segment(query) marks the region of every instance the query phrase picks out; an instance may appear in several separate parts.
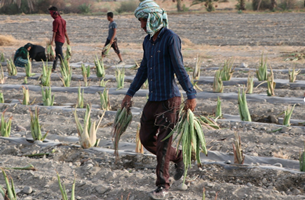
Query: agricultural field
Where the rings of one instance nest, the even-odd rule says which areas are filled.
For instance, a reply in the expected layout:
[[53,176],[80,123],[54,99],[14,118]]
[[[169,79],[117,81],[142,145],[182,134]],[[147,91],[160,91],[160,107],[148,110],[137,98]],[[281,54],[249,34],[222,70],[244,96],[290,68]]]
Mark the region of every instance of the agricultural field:
[[[32,61],[32,75],[26,78],[25,68],[18,68],[15,76],[9,76],[6,59],[11,58],[14,51],[28,42],[45,46],[51,35],[51,27],[52,19],[47,15],[22,15],[10,16],[0,15],[0,54],[3,53],[5,60],[1,63],[5,80],[0,89],[5,102],[0,104],[0,112],[5,111],[4,120],[12,117],[10,137],[0,137],[0,168],[6,168],[6,175],[14,180],[15,190],[19,200],[62,199],[57,177],[58,173],[69,197],[72,193],[72,185],[75,179],[75,198],[87,200],[101,199],[110,200],[116,199],[143,200],[149,199],[147,193],[155,188],[155,174],[156,158],[144,149],[144,154],[136,153],[136,134],[143,108],[147,100],[148,90],[143,86],[133,99],[132,121],[120,140],[119,147],[120,160],[115,162],[112,132],[112,126],[116,113],[126,92],[136,73],[135,62],[140,62],[143,53],[141,44],[145,36],[138,21],[131,15],[124,15],[115,17],[118,27],[118,43],[125,64],[117,65],[118,59],[112,49],[104,60],[105,78],[97,77],[95,60],[100,54],[106,39],[108,23],[104,16],[92,16],[62,15],[67,22],[67,29],[71,41],[72,57],[69,63],[72,75],[70,83],[65,82],[58,66],[57,72],[50,75],[51,92],[54,97],[53,106],[43,106],[51,102],[43,101],[41,88],[43,69],[43,62]],[[303,13],[259,14],[214,13],[169,15],[169,25],[181,38],[185,66],[192,78],[194,69],[201,72],[195,79],[197,90],[197,106],[193,114],[198,116],[215,117],[217,111],[217,99],[220,98],[222,114],[216,121],[220,129],[203,127],[209,157],[201,154],[202,168],[198,168],[195,162],[189,170],[186,180],[187,190],[181,191],[181,180],[172,183],[169,199],[202,199],[204,189],[206,199],[259,199],[290,200],[305,199],[305,173],[300,170],[299,158],[304,150],[305,116],[305,104],[304,99],[305,85],[304,48]],[[98,146],[86,149],[82,148],[75,119],[75,113],[83,125],[87,104],[92,104],[91,117],[92,122],[101,120],[97,133]],[[249,74],[253,76],[253,93],[245,95],[251,120],[242,121],[239,113],[238,92],[246,90]],[[48,133],[44,141],[33,141],[31,130],[31,116],[35,117],[35,108],[39,108],[39,118],[42,134]],[[243,164],[234,163],[233,143],[236,148],[236,132],[239,136],[244,157]],[[225,61],[232,72],[232,79],[225,81],[214,80],[218,70],[223,68]],[[267,64],[267,75],[274,75],[266,82],[257,80],[256,70],[260,67],[262,72]],[[117,90],[116,70],[125,70],[124,87]],[[101,93],[108,89],[110,107],[106,112],[101,105]],[[289,74],[294,67],[297,72],[296,81],[289,83]],[[81,65],[90,67],[90,75],[84,78]],[[5,179],[0,174],[0,186],[6,188]],[[287,124],[287,116],[293,107],[293,111]],[[29,166],[34,165],[26,170],[17,169]],[[84,90],[83,101],[81,95]]]

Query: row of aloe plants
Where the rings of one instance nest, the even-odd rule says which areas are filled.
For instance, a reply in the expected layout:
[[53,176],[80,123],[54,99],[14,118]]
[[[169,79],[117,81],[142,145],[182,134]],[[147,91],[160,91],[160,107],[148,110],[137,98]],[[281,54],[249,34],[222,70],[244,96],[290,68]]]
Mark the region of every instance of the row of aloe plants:
[[[2,186],[0,186],[0,195],[4,198],[2,199],[11,200],[18,200],[14,182],[12,177],[8,176],[5,169],[4,168],[0,168],[2,172],[5,181],[6,187],[6,191],[4,190]],[[60,193],[61,191],[62,198],[63,200],[67,200],[69,199],[68,196],[67,191],[65,186],[61,180],[59,175],[56,171],[57,175],[58,182]],[[70,200],[75,200],[75,178],[72,185]],[[18,169],[29,170],[34,170],[31,168],[20,168]],[[32,168],[32,165],[31,166]]]
[[[42,100],[43,106],[53,106],[54,104],[55,95],[52,94],[51,87],[45,87],[47,88],[41,87]],[[110,104],[109,95],[109,91],[106,87],[103,91],[103,92],[98,93],[100,94],[101,109],[106,111],[111,109]],[[22,103],[24,105],[30,105],[34,104],[36,99],[34,99],[31,103],[30,100],[30,94],[29,89],[23,86],[22,88],[23,96],[22,102],[20,99],[20,103]],[[80,89],[82,88],[80,86],[78,89],[78,95],[76,106],[80,108],[84,108],[85,103],[84,102],[84,89]],[[5,102],[3,93],[1,91],[0,93],[0,103],[4,103]]]
[[[72,78],[72,70],[70,66],[69,62],[67,59],[63,59],[60,68],[61,76],[60,78],[62,82],[64,87],[70,87]],[[40,78],[41,82],[39,83],[43,86],[50,86],[51,84],[51,80],[52,68],[53,67],[48,65],[48,62],[43,62],[42,73]],[[105,73],[106,75],[105,68],[103,62],[103,60],[99,60],[98,56],[97,58],[96,56],[95,63],[96,73],[97,77],[102,78],[102,82],[101,80],[100,85],[101,86],[105,85],[104,83]],[[124,87],[125,73],[125,69],[120,69],[118,68],[115,73],[116,75],[117,85],[117,89],[121,89]],[[90,66],[86,66],[82,64],[81,68],[82,72],[82,74],[85,86],[89,86],[88,79],[90,75]],[[16,76],[17,74],[17,70],[15,65],[14,64],[13,60],[7,60],[8,65],[7,63],[8,72],[9,76]],[[36,75],[31,72],[31,62],[28,62],[27,66],[26,64],[26,76],[24,82],[26,85],[27,81],[27,77],[30,77],[34,75]],[[5,79],[2,67],[1,65],[0,79],[0,83],[4,84]]]
[[[262,54],[260,62],[257,70],[256,71],[256,76],[259,81],[263,81],[263,82],[259,84],[256,88],[260,86],[261,84],[266,83],[267,83],[267,91],[266,91],[268,96],[274,96],[275,94],[275,88],[276,84],[274,78],[274,74],[272,69],[270,66],[270,73],[268,73],[268,69],[267,58]],[[222,68],[216,71],[214,76],[213,87],[213,91],[219,93],[223,93],[224,89],[223,81],[230,81],[233,75],[234,70],[233,61],[234,61],[231,57],[231,59],[226,60]],[[200,65],[201,59],[197,56],[196,64],[193,71],[193,77],[192,82],[195,88],[200,89],[198,90],[202,91],[202,89],[198,87],[196,79],[197,80],[199,80],[200,76]],[[250,71],[248,75],[248,76],[246,93],[249,94],[253,93],[253,80],[254,76]],[[289,69],[289,81],[291,82],[295,82],[296,80],[297,75],[302,71],[298,70],[294,70],[296,69],[294,68],[290,71]]]

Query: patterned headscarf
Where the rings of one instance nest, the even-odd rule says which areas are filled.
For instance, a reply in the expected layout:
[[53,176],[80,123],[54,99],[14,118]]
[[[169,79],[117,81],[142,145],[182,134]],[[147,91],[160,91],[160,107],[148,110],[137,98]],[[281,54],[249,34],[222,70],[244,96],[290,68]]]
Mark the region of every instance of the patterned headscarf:
[[146,18],[147,20],[146,30],[147,32],[150,36],[150,38],[152,38],[154,34],[164,27],[168,27],[168,19],[166,11],[159,7],[159,5],[152,0],[140,0],[140,3],[138,7],[135,11],[134,13],[136,18]]

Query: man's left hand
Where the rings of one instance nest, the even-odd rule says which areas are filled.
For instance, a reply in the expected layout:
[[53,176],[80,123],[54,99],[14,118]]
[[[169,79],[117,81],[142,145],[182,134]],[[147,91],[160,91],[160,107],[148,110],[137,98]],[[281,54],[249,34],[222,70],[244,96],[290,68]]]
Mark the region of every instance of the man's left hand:
[[114,39],[111,39],[110,42],[111,46],[114,42]]
[[191,109],[189,110],[194,111],[195,108],[197,103],[196,100],[197,99],[187,99],[184,109],[184,110]]

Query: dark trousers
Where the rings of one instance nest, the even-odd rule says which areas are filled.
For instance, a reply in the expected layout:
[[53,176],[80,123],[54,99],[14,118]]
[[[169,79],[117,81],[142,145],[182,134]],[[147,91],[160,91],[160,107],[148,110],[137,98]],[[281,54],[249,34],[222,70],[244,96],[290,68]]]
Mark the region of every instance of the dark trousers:
[[181,97],[175,97],[168,100],[159,102],[155,101],[148,101],[145,106],[142,115],[141,119],[141,123],[140,138],[143,145],[146,149],[157,156],[157,161],[156,174],[157,176],[156,185],[165,187],[167,190],[169,187],[169,162],[171,161],[177,163],[183,160],[182,153],[180,149],[177,155],[176,148],[171,147],[172,141],[172,137],[171,137],[164,141],[162,141],[171,131],[178,119],[178,114],[181,101]]
[[[115,38],[113,44],[111,46],[115,52],[116,54],[120,54],[120,50],[119,50],[117,42],[117,38]],[[105,45],[103,46],[107,46],[110,42],[109,38],[108,40],[107,38]],[[104,55],[104,52],[102,52],[102,55]]]
[[54,61],[53,64],[53,69],[55,70],[56,68],[58,59],[60,59],[60,62],[63,58],[64,60],[63,50],[62,52],[63,43],[59,42],[55,42],[56,47],[55,48],[55,52],[56,56]]

